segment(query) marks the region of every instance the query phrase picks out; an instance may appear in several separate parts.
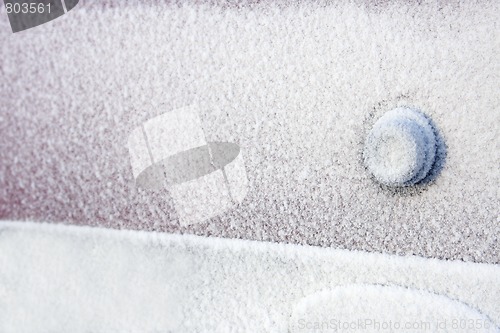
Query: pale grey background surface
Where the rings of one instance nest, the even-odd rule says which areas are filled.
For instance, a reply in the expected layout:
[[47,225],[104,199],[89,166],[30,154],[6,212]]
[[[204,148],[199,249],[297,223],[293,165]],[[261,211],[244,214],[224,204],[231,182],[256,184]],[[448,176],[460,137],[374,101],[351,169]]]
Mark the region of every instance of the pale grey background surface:
[[[473,5],[466,2],[443,5],[428,3],[361,4],[335,3],[323,5],[261,5],[224,6],[192,4],[183,6],[161,3],[145,6],[134,3],[100,2],[83,4],[60,18],[30,31],[12,34],[5,14],[0,19],[0,219],[48,221],[119,228],[193,233],[201,235],[318,245],[330,247],[492,263],[499,263],[499,156],[498,35],[499,3],[492,0]],[[180,227],[168,190],[149,192],[135,188],[126,145],[129,133],[142,122],[178,107],[199,104],[207,140],[239,143],[244,158],[249,182],[249,194],[237,208],[199,225]],[[384,191],[369,178],[359,160],[363,139],[374,120],[396,105],[415,105],[431,116],[447,142],[448,152],[445,168],[434,184],[413,195],[402,196]]]

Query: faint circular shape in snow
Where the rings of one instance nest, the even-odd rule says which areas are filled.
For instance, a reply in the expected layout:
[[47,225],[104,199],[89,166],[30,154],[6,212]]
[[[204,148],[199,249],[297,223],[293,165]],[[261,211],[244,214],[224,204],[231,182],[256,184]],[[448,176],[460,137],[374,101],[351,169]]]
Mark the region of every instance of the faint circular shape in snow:
[[289,332],[295,333],[318,332],[402,332],[406,331],[419,332],[498,332],[498,328],[487,316],[463,303],[445,296],[425,291],[401,287],[376,285],[355,284],[336,287],[307,296],[300,300],[293,309],[289,324]]
[[418,111],[411,108],[400,107],[386,113],[375,123],[366,140],[363,154],[365,164],[370,173],[381,183],[393,187],[414,185],[426,177],[434,164],[436,153],[436,138],[433,127],[425,115]]

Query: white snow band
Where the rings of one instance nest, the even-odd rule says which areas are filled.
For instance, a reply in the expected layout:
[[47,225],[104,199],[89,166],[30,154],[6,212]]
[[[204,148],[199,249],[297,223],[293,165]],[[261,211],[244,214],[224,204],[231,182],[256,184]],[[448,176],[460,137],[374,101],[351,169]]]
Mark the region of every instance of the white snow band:
[[129,137],[128,146],[133,173],[137,186],[147,189],[158,189],[166,187],[172,196],[181,224],[188,225],[206,220],[222,213],[243,200],[247,192],[248,182],[241,152],[237,144],[226,142],[211,142],[207,144],[198,113],[190,107],[163,114],[147,121],[142,125],[133,130]]

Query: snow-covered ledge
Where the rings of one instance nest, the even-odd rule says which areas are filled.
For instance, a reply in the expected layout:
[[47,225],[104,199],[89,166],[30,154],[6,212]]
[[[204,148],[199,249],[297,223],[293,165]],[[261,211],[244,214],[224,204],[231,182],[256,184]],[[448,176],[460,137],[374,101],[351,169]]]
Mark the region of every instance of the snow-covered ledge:
[[[493,322],[500,325],[500,277],[500,266],[399,256],[303,246],[169,234],[110,230],[97,228],[28,223],[2,222],[0,226],[0,332],[38,332],[41,327],[44,331],[71,332],[284,332],[293,331],[321,317],[313,306],[319,300],[320,306],[333,306],[341,301],[326,302],[323,296],[310,298],[318,292],[356,296],[348,290],[359,291],[360,285],[380,285],[388,288],[368,287],[364,297],[379,295],[394,296],[394,290],[399,291],[395,297],[413,304],[421,304],[423,300],[435,300],[425,307],[439,307],[431,317],[424,317],[423,321],[445,314],[449,331],[458,332],[450,326],[453,319],[475,319],[483,325]],[[387,312],[403,322],[413,309],[402,306],[398,312]],[[356,314],[350,302],[349,317]],[[339,309],[336,318],[329,319],[344,320]],[[308,310],[309,317],[302,316],[305,305]],[[339,286],[358,285],[340,290]],[[476,331],[495,331],[492,324],[489,329]],[[428,309],[420,309],[426,314],[430,313]]]

